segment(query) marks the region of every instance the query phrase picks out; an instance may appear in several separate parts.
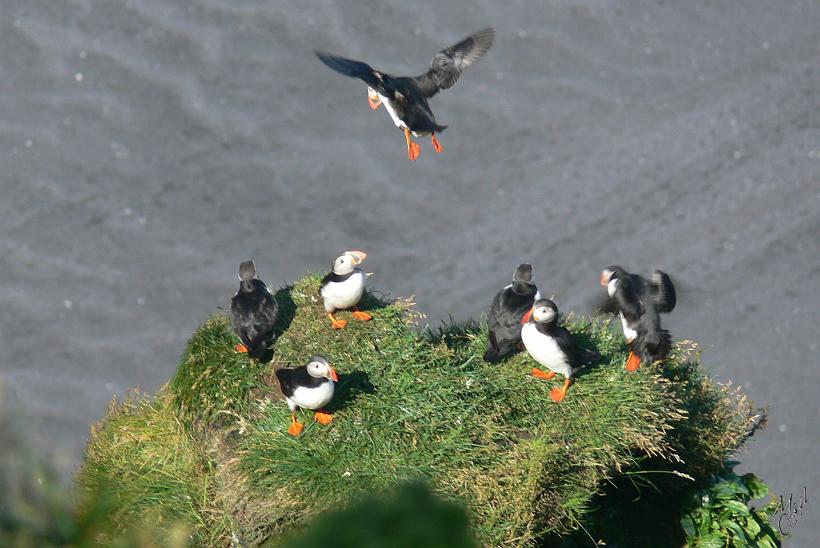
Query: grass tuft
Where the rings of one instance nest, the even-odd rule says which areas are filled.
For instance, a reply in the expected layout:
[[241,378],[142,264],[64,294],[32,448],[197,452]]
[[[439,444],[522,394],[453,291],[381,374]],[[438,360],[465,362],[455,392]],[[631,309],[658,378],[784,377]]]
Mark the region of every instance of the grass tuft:
[[[303,364],[313,353],[327,357],[342,376],[329,409],[336,417],[328,427],[314,423],[311,412],[300,412],[307,428],[299,439],[287,435],[290,413],[270,381],[273,364],[260,365],[233,351],[236,339],[223,315],[210,319],[194,334],[164,398],[115,406],[92,437],[80,483],[92,492],[113,479],[109,489],[122,497],[121,527],[146,511],[158,511],[164,521],[184,521],[204,544],[221,544],[230,538],[251,544],[278,542],[313,518],[346,505],[367,493],[387,491],[412,480],[425,480],[438,495],[468,501],[471,522],[482,544],[524,546],[580,532],[596,538],[600,507],[608,502],[607,490],[623,481],[680,493],[721,468],[724,459],[742,443],[757,420],[744,396],[711,382],[701,369],[691,343],[679,343],[668,361],[628,373],[623,369],[627,354],[622,335],[607,322],[571,316],[564,323],[580,344],[596,349],[603,359],[580,374],[562,404],[552,403],[548,392],[564,379],[545,382],[529,375],[534,363],[524,352],[494,366],[482,361],[487,333],[485,325],[449,323],[434,331],[418,333],[410,300],[388,300],[367,292],[361,307],[374,316],[371,322],[359,322],[343,311],[338,317],[350,320],[346,330],[332,331],[318,295],[320,276],[310,275],[279,292],[282,326],[275,348],[275,363]],[[168,474],[172,478],[163,492],[150,479]]]

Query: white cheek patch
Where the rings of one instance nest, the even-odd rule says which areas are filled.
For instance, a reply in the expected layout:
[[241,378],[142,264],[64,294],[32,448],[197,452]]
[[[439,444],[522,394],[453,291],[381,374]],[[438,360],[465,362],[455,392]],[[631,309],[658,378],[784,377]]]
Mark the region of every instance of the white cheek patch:
[[547,322],[552,321],[555,317],[555,311],[549,308],[544,309],[539,309],[534,315],[535,319],[540,322],[542,321]]
[[615,278],[617,279],[611,280],[609,281],[607,285],[607,289],[609,297],[612,297],[617,289],[619,279]]

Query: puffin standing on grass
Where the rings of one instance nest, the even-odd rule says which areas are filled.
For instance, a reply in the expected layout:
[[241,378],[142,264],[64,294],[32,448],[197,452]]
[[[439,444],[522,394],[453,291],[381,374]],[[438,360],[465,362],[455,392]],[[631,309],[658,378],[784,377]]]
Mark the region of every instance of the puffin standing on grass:
[[336,319],[334,315],[337,311],[353,308],[352,316],[361,321],[368,321],[372,319],[371,315],[358,310],[357,306],[363,295],[367,274],[358,266],[367,258],[367,253],[358,250],[346,251],[336,258],[331,272],[326,275],[321,282],[320,289],[320,294],[323,299],[325,309],[334,329],[343,329],[348,324],[347,320]]
[[241,344],[236,344],[236,351],[246,353],[254,359],[261,360],[275,340],[274,326],[277,318],[278,306],[275,299],[268,289],[265,283],[258,279],[255,265],[252,260],[240,263],[239,270],[240,288],[231,300],[230,313],[230,322],[234,331],[241,340]]
[[607,288],[609,300],[603,311],[619,314],[630,353],[626,365],[626,370],[632,372],[638,369],[642,363],[652,363],[665,358],[671,348],[671,338],[668,331],[661,328],[659,314],[671,312],[676,305],[676,294],[674,286],[669,276],[661,270],[654,270],[649,281],[638,275],[629,273],[618,265],[602,270],[599,283]]
[[296,411],[299,407],[312,410],[320,410],[315,413],[315,420],[324,425],[329,424],[333,418],[331,414],[320,409],[330,402],[334,394],[335,384],[339,379],[338,374],[323,356],[312,356],[306,365],[294,368],[284,368],[276,370],[275,373],[292,415],[292,420],[288,433],[297,437],[305,426],[296,419]]
[[541,297],[535,284],[532,280],[532,265],[523,262],[517,266],[514,272],[512,284],[507,286],[494,296],[488,316],[489,337],[488,346],[484,356],[485,361],[494,363],[521,349],[522,342],[521,337],[522,319],[530,314],[533,303]]
[[417,137],[431,135],[431,141],[437,153],[444,151],[435,134],[443,131],[447,126],[438,124],[427,100],[440,91],[449,88],[455,84],[463,70],[485,55],[492,45],[495,33],[491,27],[486,27],[434,55],[427,73],[414,77],[397,77],[375,70],[366,63],[336,56],[325,52],[315,51],[319,59],[330,68],[346,76],[361,79],[368,85],[368,102],[374,111],[383,103],[394,124],[405,133],[408,158],[415,161],[420,156],[420,146],[411,140],[411,135]]
[[558,324],[558,310],[556,304],[548,299],[539,299],[534,303],[531,314],[522,320],[521,338],[526,349],[532,358],[542,365],[550,369],[549,374],[534,367],[532,371],[533,376],[549,380],[558,372],[565,377],[563,388],[552,388],[550,396],[557,404],[563,400],[575,374],[587,363],[596,361],[601,357],[597,352],[577,346],[568,331]]

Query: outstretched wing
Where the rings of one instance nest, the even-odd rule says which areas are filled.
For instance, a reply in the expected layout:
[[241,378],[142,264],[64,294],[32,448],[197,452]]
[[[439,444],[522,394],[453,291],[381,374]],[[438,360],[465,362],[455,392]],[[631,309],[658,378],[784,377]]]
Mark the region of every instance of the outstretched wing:
[[670,277],[664,272],[656,269],[651,275],[651,285],[653,292],[652,300],[657,311],[665,313],[671,312],[675,308],[676,302],[676,294],[674,285]]
[[413,78],[423,95],[427,98],[434,96],[439,91],[452,87],[458,79],[462,71],[487,53],[493,43],[495,33],[493,28],[487,27],[465,38],[459,42],[441,51],[434,56],[426,74]]
[[390,77],[374,69],[367,64],[363,62],[336,56],[323,51],[314,51],[318,58],[328,67],[339,73],[349,77],[361,79],[371,87],[384,95],[390,95],[391,91],[385,84],[385,80]]

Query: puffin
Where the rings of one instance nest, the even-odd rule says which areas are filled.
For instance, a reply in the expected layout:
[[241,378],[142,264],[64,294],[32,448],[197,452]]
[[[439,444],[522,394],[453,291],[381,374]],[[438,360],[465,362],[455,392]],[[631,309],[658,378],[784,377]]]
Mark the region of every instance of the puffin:
[[296,408],[303,408],[313,410],[319,410],[315,414],[315,420],[320,423],[326,425],[332,421],[333,415],[321,409],[330,402],[333,397],[336,383],[339,379],[338,374],[325,358],[319,355],[310,357],[307,364],[299,367],[277,369],[275,373],[290,410],[292,418],[288,433],[293,436],[299,436],[305,426],[296,419]]
[[532,266],[527,263],[521,263],[515,268],[512,283],[505,287],[494,296],[488,315],[489,338],[487,350],[484,354],[484,360],[490,363],[495,363],[521,349],[522,342],[521,337],[522,318],[531,313],[532,306],[536,300],[540,299],[540,294],[532,278]]
[[558,372],[565,377],[563,388],[552,388],[550,395],[553,401],[559,403],[563,400],[575,374],[586,364],[599,360],[601,356],[595,351],[577,346],[569,332],[558,324],[558,310],[555,303],[548,299],[540,299],[535,301],[531,309],[532,313],[522,320],[521,338],[527,351],[535,361],[550,369],[549,373],[536,368],[531,369],[534,377],[550,380]]
[[358,266],[367,258],[367,253],[359,250],[352,250],[344,252],[336,258],[331,271],[322,279],[319,292],[323,300],[325,309],[334,329],[343,329],[348,324],[347,320],[336,319],[334,315],[337,311],[353,308],[352,316],[361,321],[368,321],[372,319],[372,315],[358,310],[357,306],[363,295],[367,274]]
[[275,340],[274,326],[277,318],[278,306],[276,301],[264,282],[258,278],[254,262],[251,260],[240,263],[239,272],[240,285],[238,290],[231,300],[230,311],[230,322],[233,329],[242,342],[235,347],[238,352],[247,353],[251,357],[261,361]]
[[404,132],[409,160],[416,160],[420,154],[420,146],[412,140],[411,136],[419,137],[428,135],[437,154],[444,150],[435,134],[442,132],[447,126],[438,123],[427,101],[440,91],[452,87],[460,77],[462,71],[487,53],[493,43],[495,33],[493,28],[486,27],[435,54],[427,71],[420,76],[410,77],[394,76],[375,69],[363,62],[345,58],[321,51],[314,51],[319,59],[330,68],[346,76],[363,80],[368,86],[368,104],[375,111],[383,104],[395,126]]
[[676,304],[676,294],[674,285],[668,275],[660,270],[654,270],[648,280],[636,274],[629,273],[620,266],[615,265],[602,270],[600,277],[600,284],[606,287],[609,299],[603,310],[614,314],[618,314],[621,320],[623,332],[630,352],[625,369],[630,372],[636,371],[642,363],[651,363],[666,358],[671,348],[671,338],[669,332],[661,327],[659,314],[672,312]]

